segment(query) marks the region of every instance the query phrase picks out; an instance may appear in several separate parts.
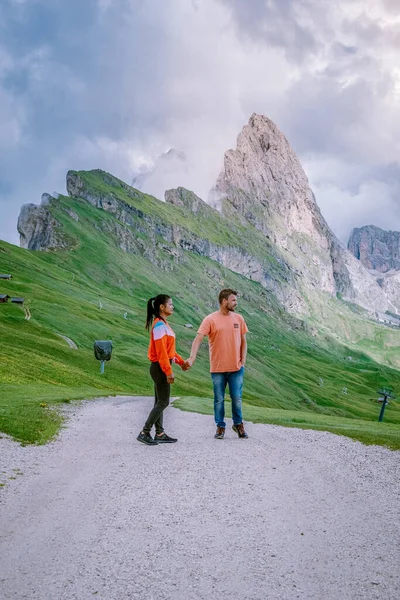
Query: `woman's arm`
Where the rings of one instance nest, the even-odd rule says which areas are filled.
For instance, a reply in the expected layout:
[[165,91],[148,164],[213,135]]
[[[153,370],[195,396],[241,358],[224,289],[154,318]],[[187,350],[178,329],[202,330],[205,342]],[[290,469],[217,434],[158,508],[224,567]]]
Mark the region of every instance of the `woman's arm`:
[[175,354],[172,360],[174,360],[172,361],[180,366],[182,366],[185,362],[185,361],[176,351]]

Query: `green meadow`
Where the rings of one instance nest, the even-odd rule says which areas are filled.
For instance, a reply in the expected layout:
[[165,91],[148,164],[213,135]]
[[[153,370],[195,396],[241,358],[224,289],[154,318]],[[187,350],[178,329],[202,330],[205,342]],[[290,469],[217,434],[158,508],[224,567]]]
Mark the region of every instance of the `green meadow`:
[[[250,421],[331,431],[368,443],[385,445],[394,449],[400,448],[400,402],[392,401],[387,408],[383,424],[377,422],[380,408],[377,391],[382,385],[400,391],[400,372],[395,367],[400,333],[368,321],[339,300],[326,298],[328,319],[305,324],[284,312],[271,294],[261,286],[200,255],[188,251],[178,263],[160,243],[154,250],[149,245],[143,254],[125,252],[119,247],[118,238],[113,232],[114,217],[82,200],[61,197],[51,209],[70,243],[71,249],[41,252],[25,250],[0,241],[0,272],[13,274],[12,280],[0,280],[0,294],[23,297],[32,317],[26,321],[23,307],[10,303],[0,304],[0,431],[23,443],[44,443],[56,436],[62,424],[60,406],[78,399],[117,395],[152,395],[147,356],[148,335],[144,328],[147,299],[159,293],[169,293],[176,307],[171,322],[177,336],[177,351],[186,358],[198,326],[204,316],[217,308],[216,299],[221,287],[232,287],[239,292],[239,311],[246,319],[250,332],[248,337],[249,353],[244,394],[245,418]],[[194,367],[186,373],[177,368],[173,394],[180,397],[174,404],[182,409],[210,413],[212,408],[207,345],[203,344]],[[182,208],[168,206],[168,218],[197,233],[220,239],[236,235],[221,219],[197,221],[191,216],[185,224]],[[113,355],[102,376],[93,352],[93,342],[97,339],[110,339],[113,343]],[[167,207],[160,201],[137,192],[137,200],[148,212],[162,216]],[[351,333],[347,344],[335,334],[344,327]],[[62,336],[70,338],[79,349],[72,349]],[[275,268],[274,257],[270,254],[271,268]]]

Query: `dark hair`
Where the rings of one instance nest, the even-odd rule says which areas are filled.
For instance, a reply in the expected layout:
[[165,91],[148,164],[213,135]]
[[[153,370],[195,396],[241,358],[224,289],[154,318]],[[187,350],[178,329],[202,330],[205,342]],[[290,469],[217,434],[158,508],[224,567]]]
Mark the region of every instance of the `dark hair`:
[[237,296],[237,291],[229,288],[228,289],[224,289],[220,291],[218,298],[220,304],[221,304],[223,299],[228,300],[228,299],[230,295],[234,295]]
[[170,299],[170,295],[160,294],[155,297],[149,299],[147,303],[147,312],[146,325],[146,329],[149,330],[153,322],[154,318],[160,318],[160,306],[165,304]]

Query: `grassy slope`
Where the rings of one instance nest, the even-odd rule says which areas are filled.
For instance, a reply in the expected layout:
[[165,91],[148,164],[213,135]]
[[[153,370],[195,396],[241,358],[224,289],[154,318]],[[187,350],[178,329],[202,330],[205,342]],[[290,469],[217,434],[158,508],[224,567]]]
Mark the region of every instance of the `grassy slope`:
[[[279,251],[259,230],[253,227],[230,205],[225,202],[224,212],[229,215],[227,219],[222,217],[217,211],[205,205],[207,215],[192,215],[188,210],[161,202],[155,198],[130,188],[130,195],[121,181],[101,171],[77,172],[91,193],[104,197],[110,194],[149,216],[159,215],[163,223],[189,230],[193,234],[219,244],[233,246],[259,258],[261,262],[267,269],[270,276],[280,283],[283,290],[290,274],[282,264],[286,261],[290,264],[294,257],[283,250]],[[330,339],[333,338],[352,348],[354,344],[378,362],[400,369],[400,354],[398,350],[400,342],[400,331],[377,325],[373,320],[359,317],[367,314],[360,307],[332,299],[329,295],[322,295],[307,288],[304,293],[309,312],[307,320],[311,326],[315,326]],[[310,241],[306,237],[302,242],[307,246]],[[318,250],[313,246],[313,252]]]
[[[140,256],[123,253],[101,230],[103,222],[112,217],[82,201],[62,198],[54,213],[77,243],[73,251],[30,252],[2,242],[0,246],[0,272],[13,273],[13,280],[0,282],[0,293],[22,296],[30,303],[32,319],[26,322],[22,308],[10,304],[0,306],[0,330],[2,345],[0,368],[0,429],[24,442],[44,442],[57,432],[61,420],[53,406],[72,399],[117,394],[152,394],[146,356],[148,337],[143,328],[147,298],[164,290],[173,295],[176,311],[171,322],[177,334],[179,352],[187,357],[196,328],[203,316],[215,308],[214,298],[221,287],[229,285],[241,291],[240,310],[249,324],[249,355],[244,400],[251,409],[246,416],[271,422],[293,423],[295,410],[306,425],[329,430],[336,421],[338,428],[359,431],[358,439],[400,446],[400,427],[391,425],[400,423],[400,408],[393,402],[388,408],[378,438],[365,421],[377,419],[376,389],[385,383],[400,388],[400,373],[375,362],[367,355],[348,348],[327,336],[312,338],[305,332],[291,328],[293,321],[284,314],[260,285],[236,274],[203,257],[188,253],[183,264],[170,263],[170,270],[161,270]],[[174,393],[181,396],[210,397],[207,352],[205,344],[193,369],[187,373],[178,372]],[[114,344],[113,358],[101,376],[92,349],[94,339],[112,339]],[[80,217],[77,223],[62,210],[66,203]],[[57,334],[68,336],[79,346],[78,351],[69,348],[66,342]],[[211,233],[209,228],[226,226],[218,222],[198,225]],[[353,319],[359,318],[342,306],[340,310]],[[156,204],[158,215],[165,205],[151,198]],[[174,218],[175,207],[169,207],[168,219]],[[185,323],[193,323],[193,329],[184,328]]]

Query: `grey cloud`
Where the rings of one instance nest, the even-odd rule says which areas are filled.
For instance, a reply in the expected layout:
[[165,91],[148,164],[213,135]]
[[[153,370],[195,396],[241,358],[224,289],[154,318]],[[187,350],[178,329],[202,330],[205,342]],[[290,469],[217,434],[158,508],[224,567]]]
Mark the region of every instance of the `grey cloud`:
[[[316,57],[331,46],[351,54],[356,53],[360,44],[371,49],[392,44],[400,45],[400,25],[398,21],[390,23],[376,18],[376,13],[371,12],[371,6],[383,14],[386,10],[389,15],[399,16],[399,0],[374,0],[370,3],[366,2],[363,7],[357,0],[336,3],[322,2],[318,0],[217,0],[226,6],[230,11],[239,35],[250,41],[256,41],[282,49],[289,60],[302,65],[307,61]],[[357,43],[344,42],[350,38]],[[359,14],[355,11],[359,8]]]
[[400,46],[400,25],[399,21],[391,22],[375,21],[364,14],[361,18],[356,21],[346,21],[343,25],[343,30],[346,34],[354,36],[365,48],[373,49],[379,54],[382,50],[391,49],[393,53],[398,53]]
[[399,42],[400,30],[400,24],[397,22],[387,22],[373,18],[373,16],[364,11],[357,19],[351,19],[347,18],[343,20],[341,27],[342,35],[356,40],[358,44],[363,46],[368,51],[374,49],[379,52],[379,49],[390,47],[395,41]]
[[399,15],[399,5],[398,0],[382,0],[383,7],[390,13],[394,14],[397,18]]
[[[239,33],[251,41],[258,40],[269,45],[283,49],[286,55],[295,62],[303,62],[309,54],[315,54],[320,47],[315,30],[310,23],[319,12],[317,3],[307,0],[274,0],[270,1],[264,0],[218,0],[225,4],[231,12]],[[299,12],[306,13],[312,19],[305,19],[299,18]]]
[[[374,99],[373,92],[365,81],[358,80],[344,88],[334,79],[324,75],[313,77],[309,75],[304,77],[293,85],[288,96],[282,106],[280,114],[280,120],[285,123],[285,134],[299,153],[306,153],[312,151],[316,153],[340,153],[341,157],[348,159],[354,152],[349,135],[351,128],[368,118]],[[294,112],[291,98],[295,98],[296,109]]]
[[338,185],[315,185],[314,190],[318,202],[327,221],[344,244],[347,243],[351,230],[356,227],[373,224],[383,229],[400,231],[400,203],[395,195],[396,189],[382,181],[367,178],[362,184],[357,193],[351,193]]

